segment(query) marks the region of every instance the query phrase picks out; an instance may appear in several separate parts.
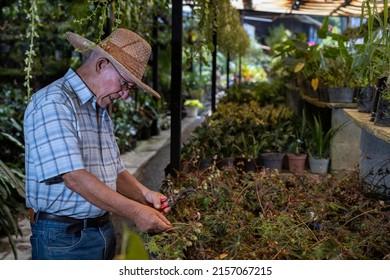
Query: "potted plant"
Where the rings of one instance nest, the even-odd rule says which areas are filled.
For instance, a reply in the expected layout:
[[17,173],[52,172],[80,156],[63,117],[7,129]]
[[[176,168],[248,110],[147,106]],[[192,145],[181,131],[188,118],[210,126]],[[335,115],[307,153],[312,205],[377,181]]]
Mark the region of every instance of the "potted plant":
[[296,34],[296,38],[290,39],[287,43],[291,45],[289,50],[291,54],[287,57],[286,57],[284,61],[286,65],[292,65],[293,69],[293,72],[297,74],[297,77],[302,77],[301,83],[305,90],[305,94],[311,97],[319,98],[319,72],[321,64],[321,50],[320,45],[307,42],[306,34]]
[[346,36],[328,31],[328,17],[325,17],[322,27],[318,31],[318,36],[322,39],[331,38],[333,44],[324,45],[322,49],[321,70],[320,72],[321,82],[327,89],[329,97],[329,102],[338,103],[349,103],[353,102],[355,90],[354,77],[355,68],[354,67],[353,45],[350,39]]
[[375,115],[374,124],[379,126],[390,127],[390,89],[386,81],[385,87],[380,92],[380,94],[377,106]]
[[363,43],[355,45],[354,61],[355,77],[354,79],[359,87],[356,95],[359,112],[370,113],[374,111],[374,107],[376,92],[379,80],[382,76],[384,71],[383,67],[385,66],[388,59],[383,59],[383,57],[388,55],[385,45],[381,42],[386,42],[388,36],[382,36],[383,32],[381,27],[385,28],[385,23],[382,19],[381,13],[377,9],[377,4],[375,0],[371,3],[365,1],[362,7],[362,9],[359,32],[359,37],[365,38],[364,39]]
[[326,131],[325,132],[320,117],[313,116],[314,118],[314,123],[311,129],[311,136],[312,136],[309,140],[308,150],[309,156],[309,166],[312,173],[323,174],[327,173],[328,171],[330,159],[330,154],[331,142],[334,136],[344,125],[343,124],[336,128],[331,128]]
[[184,104],[187,114],[188,117],[195,117],[198,115],[198,111],[200,108],[204,108],[204,105],[198,100],[200,99],[188,99],[186,100],[185,100]]
[[291,135],[288,143],[287,152],[286,156],[287,156],[288,163],[289,167],[289,171],[295,174],[301,174],[305,169],[307,156],[306,143],[306,139],[308,131],[308,128],[305,113],[303,112],[299,122],[294,122],[294,124],[300,123],[295,129],[295,133]]
[[261,159],[262,165],[270,170],[275,170],[282,171],[284,158],[285,158],[285,152],[287,140],[291,137],[291,131],[288,130],[291,129],[291,120],[280,121],[280,119],[276,125],[275,129],[272,131],[265,131],[264,136],[265,139],[268,139],[268,146],[265,150],[261,155]]
[[234,165],[240,170],[247,172],[256,172],[260,163],[260,153],[266,146],[268,142],[263,139],[258,141],[252,133],[248,136],[242,132],[241,135],[241,139],[240,143],[234,144],[234,146],[237,150],[239,155],[235,157],[234,161]]
[[[367,21],[372,24],[368,28],[368,33],[373,33],[372,37],[378,49],[377,54],[379,58],[376,64],[374,65],[373,70],[380,73],[373,108],[373,115],[374,124],[382,126],[390,126],[390,92],[389,88],[390,70],[390,44],[388,26],[388,8],[380,12],[377,8],[377,1],[373,0],[373,7],[367,4],[363,7],[366,9],[370,19],[374,22]],[[388,0],[383,1],[383,7],[388,7]]]

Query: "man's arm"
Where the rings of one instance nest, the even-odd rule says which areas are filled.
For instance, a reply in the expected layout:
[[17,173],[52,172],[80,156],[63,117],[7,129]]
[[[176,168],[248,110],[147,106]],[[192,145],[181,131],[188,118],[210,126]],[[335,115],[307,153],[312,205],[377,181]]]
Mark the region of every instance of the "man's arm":
[[[127,197],[111,189],[93,175],[85,170],[83,169],[69,172],[62,176],[67,187],[79,194],[91,203],[100,208],[133,221],[140,230],[144,232],[158,232],[165,231],[171,228],[171,225],[165,216],[154,208],[141,204],[143,202],[147,203],[148,197],[148,189],[139,183],[130,189],[135,191],[134,196],[130,197],[139,198],[146,192],[146,196],[143,200],[141,199],[141,203]],[[122,172],[119,177],[123,179],[117,179],[121,182],[128,179],[122,177]],[[124,188],[120,182],[121,186],[119,189]]]
[[132,175],[126,170],[118,174],[117,183],[117,191],[127,197],[131,199],[147,205],[153,204],[153,206],[158,210],[161,206],[161,199],[166,198],[167,197],[158,192],[155,192],[146,187],[142,184]]

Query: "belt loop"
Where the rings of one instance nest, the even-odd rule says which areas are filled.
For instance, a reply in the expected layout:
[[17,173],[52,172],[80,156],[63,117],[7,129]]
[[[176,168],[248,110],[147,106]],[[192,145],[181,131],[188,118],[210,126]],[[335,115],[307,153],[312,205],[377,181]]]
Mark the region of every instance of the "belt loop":
[[84,219],[83,220],[83,229],[89,228],[88,227],[88,219],[86,218]]

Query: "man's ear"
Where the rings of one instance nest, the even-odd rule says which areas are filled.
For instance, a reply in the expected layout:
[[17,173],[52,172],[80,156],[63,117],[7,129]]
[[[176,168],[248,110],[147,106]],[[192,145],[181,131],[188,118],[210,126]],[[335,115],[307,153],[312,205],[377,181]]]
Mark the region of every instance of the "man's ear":
[[96,64],[96,72],[99,73],[106,67],[107,67],[110,62],[106,58],[102,57],[101,57],[97,59]]

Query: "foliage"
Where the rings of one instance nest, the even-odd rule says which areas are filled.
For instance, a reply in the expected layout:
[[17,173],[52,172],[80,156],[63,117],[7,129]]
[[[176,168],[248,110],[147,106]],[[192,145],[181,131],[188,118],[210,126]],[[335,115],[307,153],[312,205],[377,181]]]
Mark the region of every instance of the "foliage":
[[292,35],[290,30],[286,29],[283,25],[279,25],[279,26],[269,29],[270,36],[265,39],[266,44],[270,47],[271,53],[270,67],[271,76],[276,77],[279,79],[285,80],[287,81],[292,79],[290,78],[295,77],[289,66],[285,64],[285,58],[289,53],[288,49],[290,45],[286,43]]
[[255,101],[261,104],[275,104],[275,105],[283,103],[285,100],[284,92],[285,94],[285,85],[282,80],[278,79],[274,79],[270,81],[264,81],[253,83],[249,83],[243,82],[227,89],[226,91],[226,95],[221,98],[220,102],[223,103],[233,102],[238,103],[246,103],[251,101]]
[[241,132],[241,140],[239,136],[238,138],[233,145],[237,150],[238,151],[234,153],[236,156],[252,160],[253,159],[259,159],[261,152],[264,151],[268,144],[266,140],[262,138],[259,142],[252,133],[248,135]]
[[0,152],[0,236],[6,235],[15,257],[17,259],[16,251],[14,246],[12,237],[21,233],[17,223],[19,216],[25,214],[24,191],[24,162],[23,113],[26,105],[25,96],[21,90],[5,84],[0,90],[0,142],[2,148]]
[[187,99],[186,101],[185,99],[184,106],[191,107],[195,107],[202,108],[204,107],[203,103],[200,102],[199,99]]
[[122,237],[121,248],[120,253],[113,259],[120,260],[150,260],[149,255],[145,248],[140,236],[134,230],[130,230],[128,226],[124,224],[122,227],[122,233],[121,231]]
[[23,113],[26,107],[26,97],[21,89],[8,85],[3,85],[0,90],[0,141],[2,148],[0,151],[0,158],[4,163],[21,173],[24,173],[24,152],[23,117]]
[[359,186],[358,174],[352,173],[340,179],[316,176],[294,176],[284,177],[277,173],[264,170],[260,172],[240,173],[236,169],[220,171],[213,164],[208,170],[192,170],[181,172],[177,177],[166,179],[160,188],[167,194],[188,187],[196,189],[196,193],[179,202],[167,216],[174,227],[174,231],[155,235],[142,235],[148,250],[155,259],[201,259],[206,260],[237,259],[272,259],[287,260],[296,259],[311,260],[340,259],[389,259],[390,241],[388,233],[390,229],[388,205],[383,201],[379,201],[366,197]]
[[[378,40],[381,32],[373,32],[373,18],[368,18],[368,30],[361,31],[363,34],[366,33],[364,43],[358,44],[355,39],[342,34],[330,32],[328,26],[328,17],[324,19],[323,25],[318,31],[318,36],[323,39],[329,37],[335,45],[329,45],[325,44],[322,50],[323,58],[321,65],[322,69],[321,73],[324,84],[333,87],[360,87],[369,85],[375,83],[379,73],[383,74],[383,61],[385,61],[382,51],[383,47],[380,45],[384,43],[383,39]],[[362,13],[365,13],[365,3],[362,7]],[[360,28],[364,29],[362,23]],[[338,77],[343,77],[343,79],[337,78]],[[383,50],[385,52],[388,50]]]
[[331,128],[325,131],[322,125],[322,122],[320,117],[313,116],[314,120],[314,124],[312,125],[311,132],[311,137],[308,142],[309,142],[309,146],[308,150],[310,155],[317,158],[329,158],[330,154],[331,141],[336,133],[345,126],[345,123],[336,128]]
[[291,43],[290,51],[292,54],[285,58],[286,65],[287,65],[293,68],[293,72],[299,74],[301,72],[305,82],[311,86],[313,90],[317,90],[319,85],[319,80],[321,73],[321,61],[323,60],[321,47],[317,44],[309,45],[306,38],[305,34],[296,34],[296,38],[293,38],[287,42]]
[[205,159],[241,156],[243,153],[248,155],[248,150],[252,149],[257,150],[258,153],[268,149],[279,149],[283,150],[285,148],[286,140],[291,133],[291,126],[290,122],[293,115],[292,111],[284,104],[274,105],[267,104],[262,106],[253,100],[246,103],[224,102],[219,103],[217,110],[213,115],[207,117],[200,127],[196,128],[192,136],[185,144],[182,149],[183,159],[188,160],[192,158],[195,154],[200,157]]
[[30,20],[30,24],[29,29],[27,32],[26,37],[30,39],[29,48],[30,49],[26,52],[25,67],[24,71],[26,72],[26,76],[25,85],[27,89],[27,93],[28,97],[32,94],[32,89],[30,85],[30,80],[32,77],[32,69],[33,57],[36,56],[34,43],[34,39],[38,37],[37,28],[37,24],[39,21],[38,13],[37,2],[36,0],[31,0],[31,6],[26,18]]
[[368,1],[364,1],[361,8],[360,25],[359,29],[358,29],[360,37],[364,38],[363,43],[355,45],[356,52],[355,53],[356,57],[355,62],[355,78],[360,86],[366,86],[370,85],[375,86],[378,78],[381,78],[385,72],[383,68],[386,67],[386,59],[383,59],[383,56],[386,56],[386,46],[387,36],[382,36],[383,32],[381,28],[385,28],[384,23],[384,19],[378,9],[376,0],[371,3]]
[[193,14],[197,21],[197,36],[192,45],[193,51],[186,51],[187,55],[191,55],[189,59],[190,60],[197,58],[204,63],[207,64],[204,53],[214,51],[216,47],[213,42],[213,35],[215,31],[218,35],[217,40],[218,47],[222,53],[226,54],[229,53],[231,57],[243,55],[247,52],[250,43],[248,35],[240,23],[240,16],[237,10],[233,8],[228,0],[197,0],[194,5]]
[[220,52],[231,55],[232,57],[239,56],[245,56],[249,49],[250,43],[249,37],[241,23],[241,18],[239,12],[235,8],[231,6],[230,1],[226,0],[219,0],[217,6],[218,13],[217,14],[217,44]]
[[[389,84],[390,70],[390,54],[389,56],[390,46],[388,24],[388,8],[381,11],[378,9],[382,6],[376,0],[372,1],[364,1],[362,6],[361,15],[361,23],[365,17],[367,20],[367,25],[362,24],[360,30],[364,39],[364,43],[359,46],[358,52],[359,58],[358,62],[365,66],[358,69],[358,78],[365,77],[366,79],[366,85],[372,85],[377,86],[378,80],[384,78],[386,79],[386,84]],[[390,96],[386,89],[381,96],[386,100],[390,100]],[[388,7],[388,0],[383,1],[383,6]]]
[[303,111],[301,116],[294,116],[294,120],[292,120],[293,129],[294,131],[291,135],[290,139],[287,140],[287,152],[297,154],[302,154],[307,152],[308,138],[311,131],[306,118],[305,112]]
[[291,138],[293,131],[292,119],[293,115],[289,114],[286,119],[284,113],[286,112],[290,113],[290,108],[284,107],[280,107],[281,111],[276,121],[274,126],[268,127],[263,133],[263,138],[269,143],[266,147],[265,152],[270,152],[281,153],[286,151],[289,139]]
[[115,102],[112,107],[111,115],[114,120],[114,134],[116,138],[119,148],[122,153],[133,150],[136,145],[137,132],[141,122],[140,117],[137,113],[135,106],[134,101],[128,101],[124,102]]
[[11,169],[8,167],[0,160],[0,232],[0,236],[6,235],[15,257],[16,260],[17,254],[16,249],[14,245],[12,237],[21,233],[17,223],[20,216],[22,214],[26,215],[24,204],[25,193],[24,188],[23,179],[23,175],[16,170]]
[[210,73],[207,71],[202,70],[202,73],[198,73],[200,72],[193,69],[188,71],[183,72],[183,75],[182,80],[183,78],[182,87],[182,93],[186,98],[203,100],[205,96],[205,90],[206,86],[210,86],[211,84],[209,80]]

